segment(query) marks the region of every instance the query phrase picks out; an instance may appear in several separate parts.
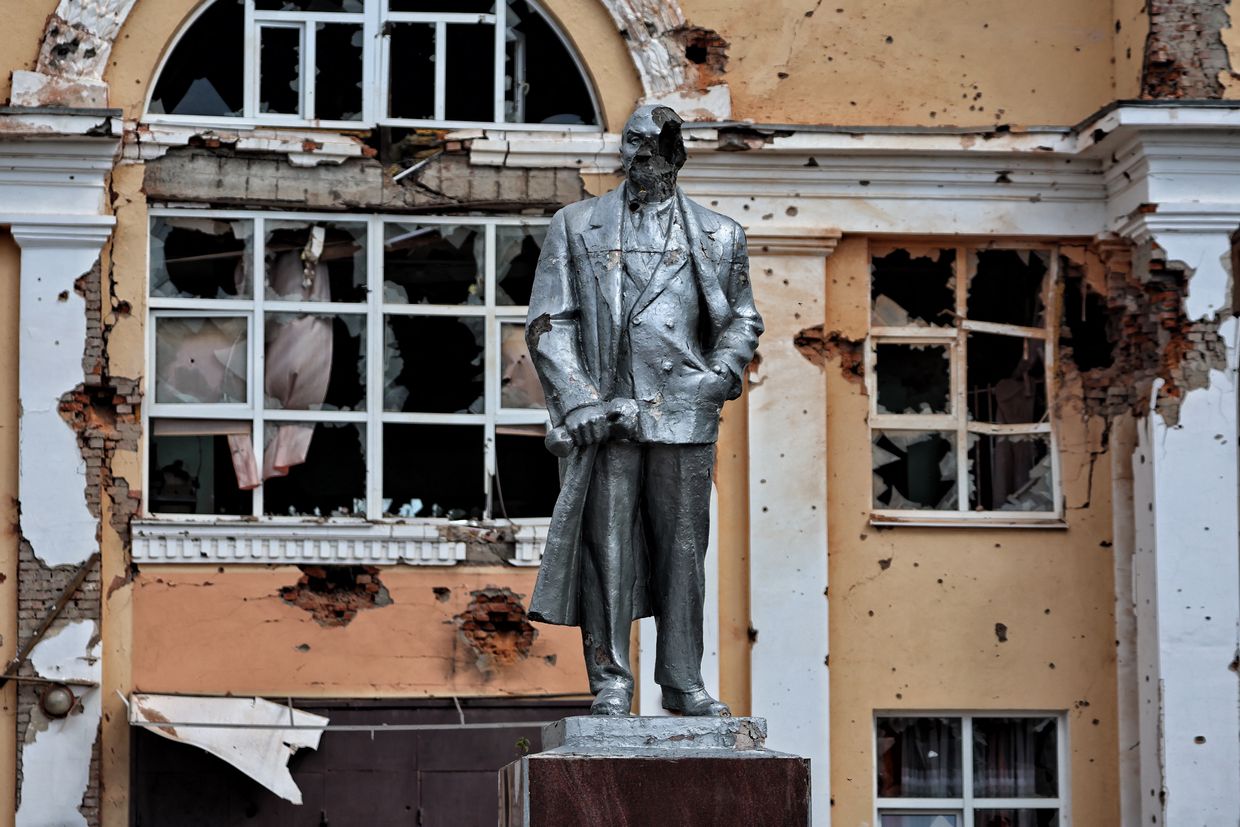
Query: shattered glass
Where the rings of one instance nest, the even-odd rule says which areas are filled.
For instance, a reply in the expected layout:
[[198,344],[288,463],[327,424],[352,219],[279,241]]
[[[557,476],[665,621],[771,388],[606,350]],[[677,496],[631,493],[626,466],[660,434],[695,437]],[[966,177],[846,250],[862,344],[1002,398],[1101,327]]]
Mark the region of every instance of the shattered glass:
[[240,489],[233,466],[230,438],[242,436],[248,440],[251,427],[250,421],[204,420],[152,420],[148,452],[149,474],[149,509],[154,514],[207,514],[250,515],[252,511],[252,493]]
[[362,303],[367,299],[366,224],[358,222],[314,222],[282,220],[266,222],[265,272],[266,296],[268,300]]
[[895,344],[881,343],[876,346],[877,411],[886,414],[945,414],[951,412],[950,347],[945,344]]
[[1058,756],[1057,743],[1058,731],[1056,719],[1051,717],[978,717],[973,722],[973,760],[974,796],[980,798],[1053,798],[1058,796]]
[[496,304],[503,306],[526,306],[529,302],[537,263],[547,231],[546,225],[528,226],[509,226],[501,225],[496,227]]
[[150,294],[155,297],[218,299],[244,299],[252,296],[252,261],[253,221],[245,219],[188,218],[157,216],[151,219],[150,240]]
[[260,48],[259,71],[259,111],[263,113],[297,115],[301,114],[301,26],[294,27],[265,25],[259,27]]
[[523,82],[519,84],[510,83],[505,91],[507,120],[519,120],[526,123],[591,124],[598,123],[589,88],[565,42],[540,12],[523,0],[510,2],[507,20],[509,28],[508,41],[509,65]]
[[1055,511],[1049,434],[990,435],[984,434],[969,434],[968,463],[970,475],[970,510],[1050,512]]
[[323,120],[361,121],[363,106],[363,28],[361,24],[329,24],[315,23],[316,51],[315,118]]
[[363,410],[365,406],[366,355],[365,318],[363,314],[309,314],[268,312],[265,317],[264,379],[267,408],[294,410]]
[[394,22],[387,25],[390,42],[388,97],[388,113],[391,118],[430,120],[435,119],[435,25],[424,23],[402,23]]
[[244,317],[208,316],[198,317],[160,316],[155,318],[155,402],[160,403],[187,403],[202,404],[245,403],[247,396],[248,353],[247,323]]
[[1042,294],[1044,281],[1049,268],[1049,259],[1046,251],[1005,249],[978,250],[972,254],[973,274],[968,286],[967,315],[970,320],[1041,328],[1045,323],[1045,309]]
[[955,434],[950,432],[925,432],[886,430],[872,434],[872,455],[874,506],[880,509],[952,510],[957,509],[957,462],[955,450]]
[[286,423],[267,421],[264,428],[264,511],[266,515],[325,517],[364,516],[366,491],[365,423]]
[[525,323],[504,323],[500,325],[501,335],[500,369],[501,385],[501,407],[512,409],[542,409],[546,407],[543,389],[529,353],[525,338]]
[[871,257],[871,271],[872,325],[894,327],[952,327],[955,319],[955,249],[918,250],[915,256],[907,249],[897,249],[883,255]]
[[242,55],[245,49],[244,3],[240,0],[215,0],[197,17],[169,55],[155,85],[149,110],[153,114],[192,115],[215,117],[239,117],[243,110],[244,69],[242,60],[220,60],[219,55]]
[[884,798],[941,798],[962,796],[963,787],[962,752],[962,724],[959,718],[933,717],[883,717],[877,719],[876,744],[878,757],[877,766],[877,795]]
[[481,519],[485,510],[484,465],[484,428],[480,425],[426,425],[384,424],[383,429],[383,501],[385,516],[406,517],[436,517],[452,519]]
[[384,260],[384,302],[394,303],[480,306],[484,304],[485,242],[484,228],[476,225],[425,225],[401,222],[386,224],[385,229]]
[[1040,809],[975,809],[974,827],[1057,827],[1060,823],[1058,811],[1054,809],[1044,808]]
[[484,385],[485,319],[481,317],[455,317],[388,315],[385,319],[385,410],[394,411],[434,413],[481,413],[484,409]]
[[967,380],[969,419],[980,422],[1008,424],[1027,424],[1040,422],[1047,416],[1047,398],[1045,378],[1044,342],[1036,339],[990,334],[968,333]]

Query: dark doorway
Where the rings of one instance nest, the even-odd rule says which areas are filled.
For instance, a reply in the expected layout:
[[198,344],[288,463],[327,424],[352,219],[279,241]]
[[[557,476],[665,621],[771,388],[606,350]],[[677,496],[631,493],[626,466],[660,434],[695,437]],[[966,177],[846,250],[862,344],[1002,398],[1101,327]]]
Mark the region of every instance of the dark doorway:
[[[467,724],[530,722],[530,726],[383,732],[328,731],[323,734],[318,750],[301,750],[290,760],[290,769],[304,797],[300,807],[284,801],[221,760],[194,747],[173,742],[141,728],[133,729],[132,822],[137,827],[401,827],[490,827],[497,822],[497,770],[521,755],[525,743],[531,753],[541,749],[540,723],[588,712],[588,700],[460,699]],[[296,708],[328,716],[332,725],[454,724],[461,719],[451,699],[418,701],[294,701]]]

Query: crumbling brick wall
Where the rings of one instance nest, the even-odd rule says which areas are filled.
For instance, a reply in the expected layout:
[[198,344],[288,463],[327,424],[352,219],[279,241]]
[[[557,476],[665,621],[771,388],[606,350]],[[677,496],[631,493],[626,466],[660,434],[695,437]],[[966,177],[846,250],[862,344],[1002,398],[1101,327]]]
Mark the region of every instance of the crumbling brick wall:
[[1150,27],[1146,42],[1142,78],[1142,97],[1154,99],[1215,99],[1223,96],[1222,74],[1230,71],[1229,55],[1219,32],[1230,25],[1228,10],[1229,0],[1147,0]]

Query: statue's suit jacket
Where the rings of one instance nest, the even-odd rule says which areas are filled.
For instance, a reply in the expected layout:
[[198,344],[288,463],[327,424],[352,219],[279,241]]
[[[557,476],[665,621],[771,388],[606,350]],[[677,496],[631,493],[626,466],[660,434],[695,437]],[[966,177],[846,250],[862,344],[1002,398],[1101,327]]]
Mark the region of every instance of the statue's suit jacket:
[[[738,224],[691,201],[677,188],[675,208],[680,228],[670,235],[665,254],[628,312],[622,314],[621,289],[625,276],[621,232],[626,206],[623,185],[604,195],[564,207],[552,219],[537,267],[526,328],[530,354],[541,378],[553,426],[560,426],[568,413],[584,405],[607,402],[613,397],[618,367],[631,370],[632,388],[639,410],[637,441],[678,444],[702,444],[716,441],[721,400],[701,389],[717,364],[726,368],[730,376],[729,399],[740,395],[743,372],[754,354],[763,325],[752,299],[745,234]],[[581,527],[597,445],[575,450],[561,462],[561,491],[554,510],[529,616],[547,623],[577,625],[582,544]],[[645,548],[635,548],[638,574],[634,618],[650,615]],[[629,338],[630,364],[617,366],[616,353],[624,333]]]

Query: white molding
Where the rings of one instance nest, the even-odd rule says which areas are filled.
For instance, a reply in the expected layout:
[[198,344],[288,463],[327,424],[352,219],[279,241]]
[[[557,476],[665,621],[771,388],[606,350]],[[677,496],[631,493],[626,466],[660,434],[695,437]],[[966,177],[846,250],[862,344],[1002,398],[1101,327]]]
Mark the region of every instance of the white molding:
[[805,227],[757,228],[745,227],[750,255],[770,255],[819,256],[825,259],[832,254],[843,235],[838,229],[826,229]]
[[369,564],[455,565],[466,558],[466,543],[445,539],[442,530],[448,525],[359,523],[355,524],[246,524],[221,522],[213,524],[137,521],[132,524],[132,558],[135,563],[236,563],[352,565]]

